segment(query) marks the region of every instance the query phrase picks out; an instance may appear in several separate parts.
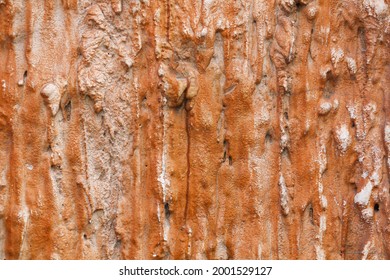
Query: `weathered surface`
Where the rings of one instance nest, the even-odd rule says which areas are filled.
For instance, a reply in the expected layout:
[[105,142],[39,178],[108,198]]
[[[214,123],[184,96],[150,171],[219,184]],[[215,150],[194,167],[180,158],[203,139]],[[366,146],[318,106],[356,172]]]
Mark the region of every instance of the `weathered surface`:
[[390,253],[390,54],[390,16],[388,0],[348,0],[344,1],[272,0],[56,0],[50,1],[0,0],[0,258],[9,259],[351,259],[390,259]]

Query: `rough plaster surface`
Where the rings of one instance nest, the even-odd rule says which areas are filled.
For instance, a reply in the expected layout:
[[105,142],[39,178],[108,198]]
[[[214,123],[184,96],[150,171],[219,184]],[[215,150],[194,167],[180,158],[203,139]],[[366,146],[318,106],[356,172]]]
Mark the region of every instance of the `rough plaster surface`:
[[0,0],[0,258],[17,259],[390,259],[390,199],[389,195],[390,145],[390,4],[388,0],[122,0]]

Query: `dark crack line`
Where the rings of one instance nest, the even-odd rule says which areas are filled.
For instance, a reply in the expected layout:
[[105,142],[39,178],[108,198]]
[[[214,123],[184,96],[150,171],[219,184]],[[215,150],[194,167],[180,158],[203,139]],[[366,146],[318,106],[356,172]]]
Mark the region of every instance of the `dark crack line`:
[[171,17],[171,13],[170,0],[167,0],[167,8],[166,6],[167,10],[167,41],[169,45],[170,42],[170,28],[171,23],[170,21]]
[[190,131],[190,121],[189,123],[190,116],[190,112],[188,111],[186,111],[186,124],[187,144],[187,150],[186,154],[187,164],[186,185],[186,195],[185,214],[185,223],[187,226],[188,210],[189,199],[190,185],[190,171],[191,167],[190,160],[190,150],[191,146]]

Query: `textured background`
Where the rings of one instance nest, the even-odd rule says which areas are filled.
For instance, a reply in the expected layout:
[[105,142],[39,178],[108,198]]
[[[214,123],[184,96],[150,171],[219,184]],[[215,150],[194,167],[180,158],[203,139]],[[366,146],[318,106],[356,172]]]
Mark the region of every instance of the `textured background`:
[[389,0],[122,0],[0,0],[0,258],[11,259],[335,259],[390,259],[390,154],[390,15]]

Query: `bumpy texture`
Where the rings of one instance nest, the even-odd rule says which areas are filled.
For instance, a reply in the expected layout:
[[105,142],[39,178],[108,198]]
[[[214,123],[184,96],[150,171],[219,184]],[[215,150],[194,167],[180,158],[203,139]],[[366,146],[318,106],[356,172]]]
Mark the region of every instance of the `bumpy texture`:
[[0,0],[0,258],[17,259],[390,259],[390,54],[390,4],[387,0],[92,0]]

